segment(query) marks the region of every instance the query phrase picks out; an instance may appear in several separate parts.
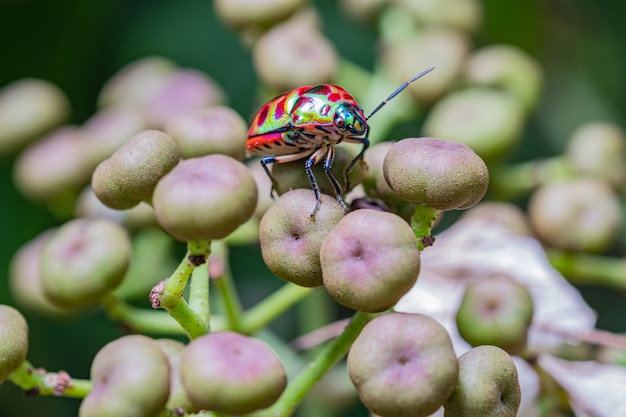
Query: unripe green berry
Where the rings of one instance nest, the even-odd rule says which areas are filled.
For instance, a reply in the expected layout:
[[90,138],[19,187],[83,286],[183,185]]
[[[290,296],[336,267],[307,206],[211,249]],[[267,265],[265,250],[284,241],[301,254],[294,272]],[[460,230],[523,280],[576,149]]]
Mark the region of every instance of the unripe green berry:
[[165,406],[168,399],[170,384],[170,372],[167,359],[157,342],[145,336],[139,335],[132,335],[122,337],[104,346],[95,356],[91,369],[91,378],[93,382],[93,388],[80,405],[79,417],[117,417],[122,416],[145,417],[153,417],[159,415]]
[[496,160],[515,146],[520,138],[524,124],[524,111],[522,105],[509,93],[485,87],[472,87],[449,94],[435,104],[424,123],[424,131],[426,135],[463,143],[471,148],[484,159],[488,161]]
[[269,407],[280,397],[286,385],[285,371],[278,357],[268,346],[259,340],[232,332],[216,332],[195,339],[185,348],[181,360],[181,378],[186,391],[192,402],[199,408],[228,414],[239,415]]
[[4,382],[11,373],[18,369],[25,359],[28,351],[28,325],[26,321],[19,311],[7,305],[0,305],[0,385]]
[[9,280],[10,289],[14,300],[23,308],[28,311],[37,313],[41,315],[50,317],[67,314],[69,312],[61,308],[51,302],[46,295],[42,279],[41,264],[40,260],[43,249],[53,234],[55,230],[47,230],[22,246],[14,255],[10,265]]
[[394,146],[394,142],[382,142],[375,145],[368,150],[364,157],[364,161],[367,167],[367,171],[363,181],[363,187],[367,195],[371,197],[380,199],[390,206],[401,205],[406,202],[399,197],[389,186],[384,178],[383,169],[384,160],[389,150]]
[[350,349],[347,360],[348,372],[364,405],[372,412],[382,417],[427,417],[439,409],[454,390],[458,376],[458,363],[448,334],[441,324],[423,314],[389,313],[376,318],[367,324]]
[[443,211],[458,209],[466,209],[478,203],[486,193],[489,182],[489,176],[487,168],[481,158],[465,145],[453,142],[448,142],[433,138],[412,138],[399,141],[390,149],[385,158],[383,168],[385,178],[390,187],[403,199],[415,204],[424,205]]
[[297,189],[283,194],[267,211],[261,220],[259,235],[263,259],[270,270],[280,278],[305,287],[313,287],[322,285],[322,271],[320,261],[320,248],[325,237],[344,216],[343,210],[338,202],[333,198],[325,194],[321,195],[322,202],[314,220],[310,216],[310,211],[315,203],[314,193],[308,189]]
[[214,5],[215,11],[221,20],[233,27],[244,27],[248,26],[259,27],[267,27],[288,17],[298,9],[305,4],[305,0],[265,0],[260,2],[257,0],[215,0]]
[[450,27],[464,31],[473,32],[479,28],[482,18],[482,7],[480,2],[476,0],[440,0],[435,2],[428,0],[400,0],[399,3],[410,12],[419,23],[425,26],[439,26]]
[[182,158],[197,157],[215,153],[225,154],[239,160],[243,160],[248,127],[243,118],[234,110],[225,106],[215,106],[206,108],[198,108],[183,112],[169,119],[164,129],[176,142],[180,150]]
[[157,184],[153,198],[153,204],[158,223],[168,234],[182,241],[222,239],[227,236],[252,216],[257,202],[257,191],[255,181],[244,164],[228,156],[219,153],[202,157],[183,160]]
[[112,156],[131,137],[149,128],[149,124],[143,111],[137,107],[126,105],[120,105],[106,108],[98,111],[87,120],[81,127],[81,131],[86,149],[84,156],[88,161],[91,166],[92,173],[99,163]]
[[47,81],[38,79],[20,79],[0,89],[0,144],[0,155],[13,152],[64,121],[68,117],[70,109],[69,102],[64,93],[55,85]]
[[111,106],[125,106],[143,107],[156,93],[162,86],[170,75],[174,73],[177,67],[174,62],[166,58],[154,56],[150,56],[132,62],[121,69],[108,81],[104,85],[98,97],[98,104],[100,108]]
[[579,174],[608,182],[616,189],[623,190],[626,185],[626,135],[621,127],[610,123],[596,122],[582,125],[572,134],[567,145],[566,156],[568,160]]
[[19,190],[31,198],[41,200],[48,200],[63,194],[67,194],[81,189],[88,182],[94,165],[84,156],[88,154],[88,146],[82,131],[74,126],[64,126],[53,131],[37,142],[31,145],[20,154],[14,166],[14,180]]
[[459,359],[459,379],[457,387],[445,404],[445,417],[516,417],[521,401],[521,391],[515,364],[509,355],[503,350],[494,346],[479,346],[463,354]]
[[459,333],[464,340],[473,346],[486,345],[498,346],[510,354],[521,354],[526,347],[528,331],[533,315],[533,300],[527,289],[522,285],[503,275],[493,275],[481,279],[468,285],[456,314],[456,321]]
[[465,76],[469,83],[501,88],[510,93],[519,101],[527,113],[533,110],[540,96],[543,78],[543,72],[537,60],[524,51],[512,45],[497,44],[486,46],[475,51],[469,58],[465,68]]
[[620,200],[608,184],[602,181],[588,178],[581,178],[568,181],[543,185],[534,192],[529,202],[528,211],[530,221],[538,237],[547,244],[559,248],[576,251],[601,252],[612,245],[620,232],[622,209]]
[[42,252],[41,259],[41,275],[46,296],[54,303],[63,308],[78,308],[94,305],[120,284],[130,263],[131,251],[130,239],[126,230],[116,223],[105,219],[76,219],[61,226],[50,238]]
[[478,218],[506,227],[516,233],[529,236],[533,235],[530,224],[525,212],[517,206],[511,203],[491,201],[483,201],[463,213],[462,219]]
[[194,109],[214,106],[220,104],[224,101],[224,93],[217,83],[205,73],[194,69],[179,69],[166,77],[163,83],[143,106],[147,118],[152,126],[163,127],[171,118]]
[[363,209],[348,213],[326,237],[321,246],[320,257],[324,284],[331,297],[341,304],[354,309],[367,312],[381,312],[394,306],[397,302],[416,282],[420,268],[420,260],[417,240],[410,226],[402,219],[395,214],[373,210]]
[[164,353],[167,358],[170,370],[170,388],[169,397],[166,405],[166,409],[171,410],[184,410],[188,412],[197,410],[189,398],[182,384],[180,373],[180,363],[183,352],[186,346],[178,341],[169,339],[159,339],[155,341]]
[[423,30],[415,35],[401,39],[387,47],[384,57],[385,67],[396,82],[405,82],[429,66],[435,66],[436,70],[429,74],[427,81],[413,83],[406,89],[421,103],[432,103],[453,87],[460,74],[471,45],[469,38],[460,32],[438,27]]
[[166,134],[157,130],[146,130],[133,136],[108,159],[102,162],[96,169],[92,177],[92,188],[97,197],[107,206],[117,209],[127,209],[136,205],[141,201],[150,201],[155,188],[158,181],[174,167],[180,161],[180,153],[174,140]]
[[337,55],[334,47],[312,23],[307,21],[305,17],[299,17],[276,26],[264,34],[255,44],[253,50],[253,62],[260,79],[279,90],[285,90],[305,85],[315,85],[329,82],[336,71],[337,63]]

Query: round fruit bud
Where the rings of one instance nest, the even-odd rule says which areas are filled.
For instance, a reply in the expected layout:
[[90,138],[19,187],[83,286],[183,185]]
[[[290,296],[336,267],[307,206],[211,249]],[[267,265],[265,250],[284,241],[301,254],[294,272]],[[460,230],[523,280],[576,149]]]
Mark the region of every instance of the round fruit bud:
[[120,284],[129,266],[131,254],[131,244],[127,231],[115,222],[103,219],[77,219],[64,224],[52,235],[42,251],[41,260],[41,276],[46,296],[54,303],[63,308],[76,308],[94,305]]
[[239,160],[243,160],[248,127],[242,117],[234,110],[225,106],[216,106],[207,108],[198,108],[183,112],[174,117],[170,118],[165,127],[165,132],[171,136],[177,143],[183,158],[197,157],[217,153],[225,154]]
[[100,110],[87,120],[81,127],[82,135],[85,142],[86,152],[85,157],[88,159],[93,171],[100,162],[110,157],[132,136],[140,132],[149,128],[148,123],[142,110],[137,107],[120,105]]
[[371,412],[384,417],[427,417],[440,408],[453,391],[457,382],[458,374],[458,363],[449,337],[445,329],[439,323],[423,314],[389,313],[376,318],[367,324],[350,349],[347,360],[348,372],[362,402]]
[[147,101],[151,99],[162,86],[170,75],[176,71],[177,65],[172,61],[162,57],[153,56],[143,58],[135,61],[125,66],[113,76],[110,80],[106,82],[101,91],[98,98],[98,105],[100,108],[110,106],[136,106],[143,107]]
[[476,50],[469,58],[465,68],[465,76],[470,84],[499,87],[512,94],[522,105],[527,113],[533,110],[540,96],[543,78],[542,68],[536,59],[524,51],[512,45],[499,44],[501,45],[490,45]]
[[391,213],[366,209],[350,212],[328,233],[321,246],[320,257],[324,284],[331,297],[341,304],[354,309],[367,312],[381,312],[394,306],[397,302],[416,282],[420,268],[420,260],[417,240],[410,226],[401,218]]
[[40,259],[43,249],[53,234],[53,229],[42,233],[19,249],[15,254],[11,262],[9,274],[9,283],[12,296],[21,307],[28,311],[35,312],[45,316],[65,315],[68,311],[60,308],[51,302],[46,296],[42,280],[41,265]]
[[14,167],[14,180],[19,190],[31,198],[40,200],[51,199],[57,196],[81,189],[87,183],[94,167],[85,155],[89,152],[81,130],[74,126],[65,126],[55,130],[26,149],[19,155]]
[[456,315],[456,322],[460,336],[472,346],[487,345],[497,346],[511,354],[521,354],[526,346],[528,330],[533,316],[533,300],[527,289],[522,285],[503,275],[493,275],[481,279],[468,285]]
[[315,216],[315,220],[311,219],[310,212],[315,203],[315,196],[311,190],[297,189],[284,194],[267,210],[260,223],[259,237],[264,261],[270,270],[281,279],[306,287],[315,287],[323,284],[320,260],[320,248],[325,237],[344,216],[343,209],[335,199],[325,194],[321,194],[322,203]]
[[515,364],[509,355],[500,348],[493,346],[479,346],[464,354],[459,359],[459,378],[457,387],[445,404],[445,417],[515,417],[521,402],[521,391]]
[[[309,189],[311,188],[310,180],[304,168],[306,159],[301,159],[295,161],[277,164],[273,164],[271,172],[275,180],[275,191],[280,195],[290,190],[302,188]],[[349,175],[349,182],[350,189],[346,189],[344,170],[355,157],[357,153],[352,149],[348,149],[343,148],[335,148],[335,156],[331,171],[341,188],[344,194],[352,190],[354,186],[358,185],[362,182],[364,174],[364,164],[360,161],[354,166]],[[324,159],[317,164],[312,166],[313,174],[318,181],[317,182],[320,193],[331,195],[335,195],[335,190],[324,171]]]
[[585,178],[543,185],[534,192],[529,202],[528,211],[530,221],[539,238],[549,245],[568,250],[592,252],[601,252],[613,244],[620,232],[622,210],[620,201],[609,185],[601,181]]
[[180,161],[180,153],[174,140],[166,134],[157,130],[146,130],[133,136],[108,159],[102,162],[96,169],[92,177],[92,188],[97,197],[106,205],[115,209],[127,209],[135,206],[141,201],[150,201],[155,188],[158,181],[174,167]]
[[81,192],[76,201],[74,212],[75,217],[94,218],[107,218],[123,225],[130,230],[133,231],[157,225],[153,209],[149,204],[142,202],[132,208],[125,210],[116,210],[106,206],[96,196],[89,185]]
[[180,363],[183,352],[186,345],[175,340],[167,339],[160,339],[155,341],[162,350],[167,358],[170,370],[170,388],[169,397],[166,406],[166,410],[183,410],[187,412],[196,411],[183,386],[180,374]]
[[257,202],[257,191],[254,179],[244,164],[226,155],[214,154],[202,157],[183,160],[157,184],[153,198],[153,203],[158,223],[168,234],[182,241],[223,239],[252,216]]
[[588,176],[606,181],[618,190],[622,190],[626,185],[626,136],[624,132],[619,126],[609,123],[596,122],[584,124],[575,131],[570,138],[565,155],[577,172],[584,176]]
[[363,187],[367,195],[373,198],[377,198],[383,201],[390,206],[406,204],[389,186],[384,178],[383,169],[384,160],[389,150],[394,146],[394,142],[381,142],[370,148],[364,156],[364,161],[367,168],[366,174],[363,180]]
[[220,104],[224,101],[224,94],[221,88],[215,81],[203,72],[191,69],[179,69],[167,76],[160,87],[156,90],[154,95],[146,102],[144,107],[146,116],[153,126],[161,127],[165,125],[169,119],[183,113],[188,112],[194,109],[208,107]]
[[456,209],[466,209],[478,203],[486,193],[489,182],[489,176],[487,168],[481,158],[465,145],[453,142],[448,142],[433,138],[411,138],[399,141],[390,149],[385,158],[383,168],[385,178],[390,187],[403,199],[412,203],[429,206],[438,210],[445,211]]
[[305,0],[264,0],[262,3],[257,0],[216,0],[214,3],[215,11],[221,20],[233,27],[254,26],[267,27],[288,17],[298,9],[305,4]]
[[306,85],[315,85],[329,82],[336,70],[337,64],[337,55],[333,46],[311,22],[306,21],[301,17],[281,24],[271,29],[260,38],[253,47],[253,61],[259,77],[265,83],[280,90],[284,90]]
[[398,82],[404,82],[425,69],[425,65],[437,67],[435,71],[429,74],[427,80],[412,83],[407,89],[420,103],[432,103],[453,87],[461,72],[462,68],[471,46],[471,42],[467,36],[457,31],[440,28],[430,28],[422,30],[418,34],[400,39],[389,46],[384,55],[384,64],[390,75]]
[[69,112],[69,102],[66,96],[56,85],[40,79],[20,79],[0,89],[0,134],[0,154],[11,153],[67,119]]
[[183,385],[192,402],[199,408],[224,413],[238,415],[269,407],[279,398],[286,386],[286,375],[282,363],[269,346],[259,340],[232,332],[216,332],[194,339],[185,349],[182,355],[180,369]]
[[91,378],[93,382],[93,388],[83,401],[79,410],[79,417],[102,417],[121,416],[152,417],[158,415],[164,408],[168,399],[170,383],[170,372],[167,359],[157,342],[145,336],[139,335],[132,335],[122,337],[104,346],[96,355],[91,367]]
[[426,135],[453,140],[467,145],[483,158],[490,161],[499,158],[517,144],[524,125],[524,111],[520,103],[509,93],[485,87],[474,87],[452,93],[436,103],[424,123],[424,131]]
[[19,368],[26,358],[28,350],[28,325],[21,313],[12,307],[0,304],[0,385],[4,382],[10,374]]
[[425,26],[446,26],[469,32],[475,32],[480,26],[482,18],[482,4],[476,0],[446,0],[433,2],[428,0],[399,0],[400,5],[411,13],[419,23]]
[[533,234],[527,217],[524,211],[514,204],[505,202],[483,201],[478,204],[467,211],[463,213],[462,219],[479,218],[494,224],[499,224],[518,234],[532,236]]

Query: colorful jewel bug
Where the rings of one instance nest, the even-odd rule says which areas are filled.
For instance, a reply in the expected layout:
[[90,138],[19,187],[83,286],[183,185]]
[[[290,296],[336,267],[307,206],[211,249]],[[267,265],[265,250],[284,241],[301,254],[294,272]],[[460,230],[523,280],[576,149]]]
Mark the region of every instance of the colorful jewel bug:
[[275,181],[268,168],[269,164],[289,162],[306,158],[304,166],[316,198],[316,202],[310,217],[314,218],[321,204],[319,189],[311,167],[324,159],[324,171],[335,191],[337,199],[346,213],[349,209],[343,200],[341,187],[331,171],[335,153],[334,146],[344,141],[363,145],[360,151],[344,170],[345,183],[348,189],[348,174],[362,157],[369,146],[369,138],[370,128],[367,122],[377,112],[410,84],[433,70],[432,66],[401,85],[383,101],[366,117],[363,110],[351,95],[342,87],[330,84],[300,87],[284,93],[263,105],[256,115],[249,129],[246,147],[248,154],[261,156],[261,164],[274,185]]

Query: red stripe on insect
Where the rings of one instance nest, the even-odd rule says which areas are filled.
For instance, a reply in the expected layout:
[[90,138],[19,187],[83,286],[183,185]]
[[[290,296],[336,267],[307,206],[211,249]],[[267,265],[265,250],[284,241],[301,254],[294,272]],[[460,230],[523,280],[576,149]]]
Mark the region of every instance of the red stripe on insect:
[[287,111],[286,106],[286,101],[288,100],[284,96],[281,100],[276,103],[276,106],[274,118],[276,120],[280,120],[284,115]]

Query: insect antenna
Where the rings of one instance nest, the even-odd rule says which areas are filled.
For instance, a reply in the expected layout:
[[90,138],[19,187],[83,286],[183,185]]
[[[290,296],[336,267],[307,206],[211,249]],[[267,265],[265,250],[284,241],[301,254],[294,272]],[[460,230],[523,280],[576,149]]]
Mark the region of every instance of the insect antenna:
[[425,70],[404,83],[399,87],[392,93],[373,110],[366,118],[367,121],[385,105],[396,96],[406,88],[413,82],[417,80],[432,71],[435,67],[432,67]]

